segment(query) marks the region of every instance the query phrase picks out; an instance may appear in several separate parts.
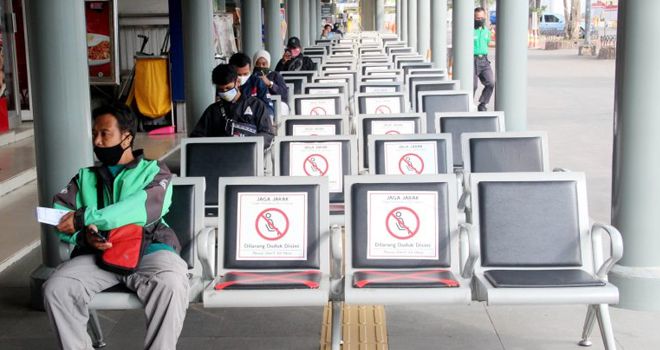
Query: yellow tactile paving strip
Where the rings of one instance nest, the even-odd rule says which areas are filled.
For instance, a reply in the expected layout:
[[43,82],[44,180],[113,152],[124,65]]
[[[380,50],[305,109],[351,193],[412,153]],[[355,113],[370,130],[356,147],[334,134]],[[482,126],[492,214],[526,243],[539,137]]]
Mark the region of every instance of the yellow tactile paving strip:
[[[343,305],[342,326],[342,350],[387,350],[388,346],[386,320],[384,307],[381,305]],[[331,350],[331,331],[332,309],[330,303],[325,306],[321,334],[321,350]]]

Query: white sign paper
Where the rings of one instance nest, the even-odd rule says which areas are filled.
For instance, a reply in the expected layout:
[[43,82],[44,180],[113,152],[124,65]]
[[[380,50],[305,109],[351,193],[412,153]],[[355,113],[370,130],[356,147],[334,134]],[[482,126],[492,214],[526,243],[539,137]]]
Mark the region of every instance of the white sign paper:
[[369,86],[365,87],[365,92],[368,93],[381,93],[386,92],[384,93],[396,92],[396,87],[392,86]]
[[438,242],[437,193],[424,191],[387,192],[383,191],[371,191],[367,192],[368,200],[368,230],[367,234],[368,244],[367,259],[437,259],[439,254],[438,249]]
[[347,71],[351,70],[349,68],[351,67],[327,67],[326,66],[325,71],[330,72],[337,72]]
[[332,115],[336,114],[335,107],[335,99],[301,99],[300,102],[300,115]]
[[336,94],[340,93],[340,89],[338,88],[312,88],[308,89],[308,95],[325,94]]
[[319,83],[346,83],[348,79],[349,78],[344,78],[346,79],[317,79],[316,81]]
[[236,255],[236,260],[307,260],[307,192],[294,192],[292,193],[238,193],[238,206],[237,221],[238,225]]
[[320,142],[316,143],[308,142],[295,142],[290,144],[290,151],[289,172],[290,176],[327,176],[329,183],[329,192],[342,192],[343,188],[343,171],[342,146],[341,142]]
[[324,124],[312,125],[299,124],[293,125],[292,132],[292,136],[321,136],[336,135],[336,126],[332,124]]
[[437,149],[435,141],[405,141],[401,142],[384,142],[385,174],[392,175],[409,175],[432,174],[437,174]]
[[70,212],[70,210],[66,210],[56,209],[44,207],[36,207],[36,213],[38,222],[56,226],[60,223],[61,218],[66,214]]
[[371,124],[371,134],[376,135],[385,135],[387,134],[391,135],[400,134],[415,134],[415,120],[373,120]]
[[401,113],[400,97],[396,96],[391,97],[365,97],[365,114],[386,114]]

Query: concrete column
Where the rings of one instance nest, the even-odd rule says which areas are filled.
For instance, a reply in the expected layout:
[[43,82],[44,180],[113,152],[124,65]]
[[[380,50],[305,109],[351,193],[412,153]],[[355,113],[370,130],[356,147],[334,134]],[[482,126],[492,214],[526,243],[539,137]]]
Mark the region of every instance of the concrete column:
[[612,200],[612,224],[620,230],[624,243],[624,256],[610,273],[610,281],[619,288],[620,296],[618,307],[641,310],[660,311],[660,255],[658,251],[660,244],[660,233],[657,222],[660,193],[660,160],[656,151],[660,148],[660,120],[653,111],[657,111],[658,92],[648,83],[660,80],[660,70],[649,68],[657,64],[660,48],[638,39],[648,34],[648,23],[655,23],[660,6],[660,2],[655,0],[620,1],[618,12],[614,117],[613,187]]
[[395,0],[396,8],[395,24],[396,26],[396,33],[399,38],[401,38],[402,33],[401,32],[401,0]]
[[497,31],[496,70],[496,85],[495,106],[496,110],[505,112],[507,131],[524,131],[527,127],[527,65],[528,15],[529,9],[527,3],[520,1],[509,1],[497,0]]
[[261,30],[261,1],[257,0],[241,1],[241,40],[243,44],[243,52],[250,57],[263,48]]
[[472,92],[474,69],[474,10],[472,1],[456,1],[454,4],[452,26],[452,47],[454,54],[454,65],[452,69],[454,80],[460,80],[461,84],[461,90]]
[[384,32],[385,8],[385,4],[384,0],[376,0],[375,13],[375,30],[379,32]]
[[310,0],[309,16],[310,18],[310,46],[314,45],[316,39],[320,38],[320,31],[318,21],[316,17],[317,11],[316,7],[319,0]]
[[408,46],[412,47],[414,51],[419,52],[418,47],[417,34],[417,6],[418,0],[407,0],[408,4],[408,14],[407,12],[408,20]]
[[265,8],[266,48],[271,56],[271,69],[275,67],[279,59],[283,53],[283,42],[280,33],[280,0],[264,0]]
[[288,33],[288,37],[292,37],[294,36],[300,38],[301,34],[301,30],[300,1],[302,0],[287,0],[287,17]]
[[310,42],[310,21],[309,14],[310,0],[300,0],[300,5],[301,31],[300,36],[301,44],[303,47],[308,47]]
[[427,57],[427,54],[430,48],[431,32],[431,0],[418,0],[417,9],[417,31],[418,51],[422,56]]
[[433,29],[431,31],[431,48],[433,65],[437,68],[447,70],[447,0],[433,0],[431,3],[431,25]]
[[226,0],[214,0],[215,2],[215,7],[218,12],[225,12],[226,10]]
[[[84,0],[74,0],[51,1],[45,0],[26,0],[25,5],[26,22],[30,56],[31,83],[34,113],[34,132],[39,202],[41,206],[52,207],[52,197],[62,190],[79,169],[93,164],[89,84],[84,7]],[[31,274],[31,295],[32,305],[37,308],[42,308],[41,286],[61,261],[59,252],[60,248],[59,239],[52,226],[41,225],[41,237],[42,265]]]
[[184,64],[187,130],[192,131],[206,108],[215,101],[213,85],[211,81],[212,71],[215,65],[212,30],[212,4],[210,0],[201,0],[197,1],[182,1],[182,15],[184,42]]
[[317,28],[318,28],[317,31],[320,38],[320,30],[323,22],[322,17],[322,9],[321,11],[322,3],[319,1],[321,0],[315,0],[316,2],[316,10]]
[[400,39],[405,42],[408,43],[408,1],[410,0],[399,0],[401,3],[400,8],[401,6],[401,25],[400,23],[401,34]]

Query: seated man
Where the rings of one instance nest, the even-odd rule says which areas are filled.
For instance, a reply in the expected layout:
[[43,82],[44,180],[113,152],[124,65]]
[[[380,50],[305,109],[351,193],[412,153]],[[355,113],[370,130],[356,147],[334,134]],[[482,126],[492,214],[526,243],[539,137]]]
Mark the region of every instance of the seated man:
[[230,65],[220,64],[213,70],[212,80],[216,87],[221,99],[208,107],[189,136],[194,137],[233,136],[264,136],[264,147],[268,148],[274,136],[272,129],[272,123],[264,103],[260,99],[242,93],[240,87],[240,81],[234,68]]
[[291,37],[287,43],[287,48],[290,53],[291,57],[288,61],[283,57],[278,63],[275,70],[279,72],[284,71],[310,71],[316,69],[316,65],[310,58],[303,55],[302,52],[300,40],[296,37]]
[[[92,344],[87,332],[88,306],[95,294],[121,283],[134,292],[145,306],[147,328],[144,349],[175,349],[182,328],[188,305],[189,292],[186,263],[178,254],[181,247],[176,235],[164,222],[163,217],[169,210],[172,194],[170,183],[172,176],[166,166],[158,161],[145,159],[141,150],[132,150],[138,121],[124,105],[98,107],[93,112],[93,139],[94,151],[101,164],[81,169],[66,187],[54,197],[54,207],[72,211],[63,216],[57,228],[61,239],[75,245],[70,260],[60,265],[43,286],[44,304],[61,349],[92,349]],[[144,237],[149,243],[135,272],[128,274],[118,274],[97,266],[96,254],[113,248],[112,244],[92,234],[94,232],[111,230],[130,224],[142,226]],[[105,193],[103,203],[98,203],[98,189]],[[97,188],[100,179],[101,189]]]
[[236,72],[240,81],[241,92],[243,95],[256,97],[263,101],[267,105],[269,116],[274,117],[274,108],[268,88],[262,80],[254,74],[251,67],[252,63],[249,57],[243,53],[238,52],[230,57],[229,64],[232,65]]

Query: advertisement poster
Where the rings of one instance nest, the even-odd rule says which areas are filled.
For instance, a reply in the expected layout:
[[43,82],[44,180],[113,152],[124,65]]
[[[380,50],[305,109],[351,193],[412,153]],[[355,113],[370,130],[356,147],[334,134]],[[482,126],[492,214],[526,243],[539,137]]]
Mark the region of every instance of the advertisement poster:
[[437,150],[435,141],[425,141],[415,142],[410,141],[406,142],[388,142],[384,143],[385,174],[392,175],[410,175],[433,174],[437,174]]
[[102,1],[90,1],[86,0],[85,5],[86,28],[87,32],[86,37],[90,83],[95,84],[119,84],[117,68],[118,64],[117,60],[116,39],[117,28],[115,8],[115,2],[110,0]]
[[328,176],[328,188],[329,192],[337,193],[343,191],[343,173],[342,142],[322,142],[316,143],[303,142],[299,143],[291,143],[290,147],[289,176]]
[[238,224],[236,258],[238,260],[306,260],[307,256],[307,193],[303,192],[295,193],[238,193],[238,202],[237,220]]
[[438,243],[437,193],[420,191],[401,192],[369,191],[367,195],[368,199],[368,230],[367,234],[368,244],[367,259],[435,259],[439,258]]

